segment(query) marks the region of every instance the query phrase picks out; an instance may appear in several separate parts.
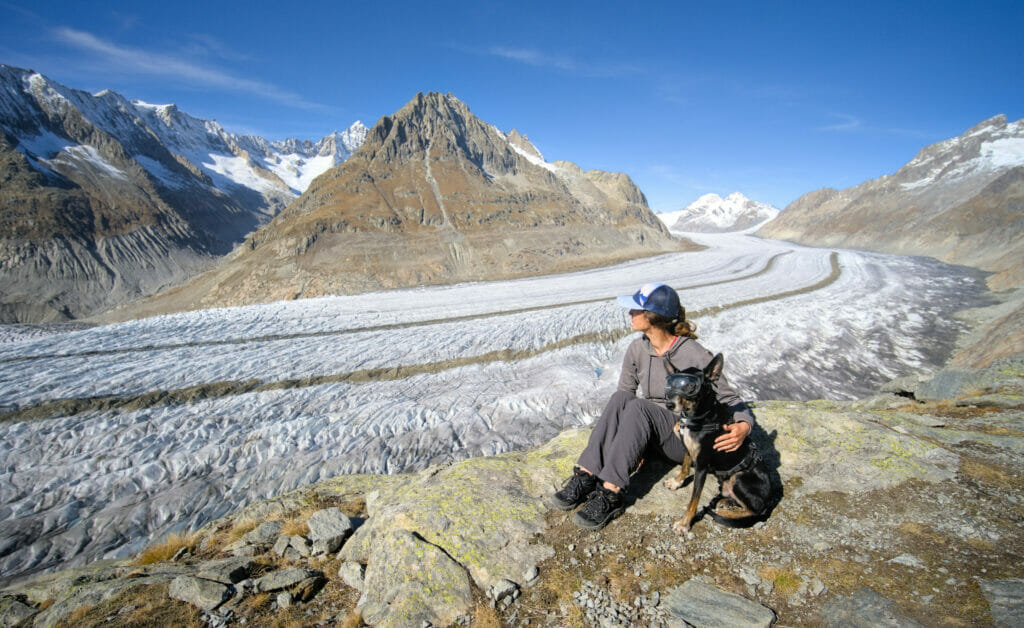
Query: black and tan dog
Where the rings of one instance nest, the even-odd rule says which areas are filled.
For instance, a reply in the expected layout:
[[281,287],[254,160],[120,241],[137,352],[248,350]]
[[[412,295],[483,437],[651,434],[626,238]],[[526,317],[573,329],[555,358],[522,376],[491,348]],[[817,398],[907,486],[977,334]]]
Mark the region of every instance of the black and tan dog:
[[716,522],[732,527],[746,527],[762,519],[770,509],[772,492],[768,473],[749,436],[735,452],[723,452],[712,449],[715,438],[724,433],[722,415],[726,414],[715,396],[714,384],[722,374],[723,357],[718,353],[703,371],[695,368],[676,372],[670,366],[666,386],[667,408],[679,414],[675,430],[687,450],[680,470],[676,477],[665,481],[665,486],[674,491],[683,485],[692,463],[694,471],[692,494],[684,517],[673,523],[673,530],[680,534],[688,533],[696,517],[699,500],[708,472],[714,473],[720,484],[720,493],[708,506],[707,511]]

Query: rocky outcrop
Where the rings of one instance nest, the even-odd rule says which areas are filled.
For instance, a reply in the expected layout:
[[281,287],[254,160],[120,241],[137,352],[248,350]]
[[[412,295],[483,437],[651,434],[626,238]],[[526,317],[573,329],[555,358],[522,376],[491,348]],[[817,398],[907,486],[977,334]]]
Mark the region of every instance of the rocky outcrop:
[[500,279],[592,267],[680,248],[648,207],[643,194],[624,173],[585,172],[570,162],[547,163],[525,137],[515,132],[507,136],[474,116],[467,106],[452,95],[420,94],[394,114],[380,118],[362,145],[345,163],[317,178],[300,198],[247,241],[246,249],[222,267],[138,307],[140,312],[241,304],[460,281]]
[[[1013,358],[983,370],[949,369],[926,381],[895,381],[875,397],[855,402],[764,402],[757,405],[758,428],[752,434],[772,473],[779,498],[768,519],[750,528],[728,529],[702,517],[685,538],[671,532],[671,522],[681,515],[689,487],[673,492],[661,485],[672,466],[649,458],[631,484],[633,501],[625,514],[598,533],[584,532],[571,523],[571,514],[547,508],[544,500],[567,477],[589,430],[571,429],[536,450],[473,459],[397,476],[340,476],[246,508],[197,532],[195,542],[168,561],[142,566],[123,560],[39,576],[5,588],[0,615],[8,624],[50,626],[74,613],[78,625],[95,625],[121,613],[130,617],[140,595],[149,590],[163,613],[201,613],[207,623],[287,621],[326,625],[357,616],[373,626],[462,625],[488,618],[505,624],[674,625],[681,621],[701,625],[857,625],[1013,624],[1023,613],[1024,576],[1019,557],[1024,548],[1019,528],[1024,490],[1018,462],[1024,453],[1024,358]],[[313,538],[343,538],[337,553],[322,544],[320,553],[283,555],[289,548],[314,546]]]

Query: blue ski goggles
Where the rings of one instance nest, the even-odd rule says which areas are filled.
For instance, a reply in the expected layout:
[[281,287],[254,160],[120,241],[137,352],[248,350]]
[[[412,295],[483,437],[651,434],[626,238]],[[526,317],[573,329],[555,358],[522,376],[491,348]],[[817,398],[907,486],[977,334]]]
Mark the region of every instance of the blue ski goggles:
[[669,398],[677,396],[690,400],[694,400],[698,397],[705,380],[703,372],[697,372],[681,372],[670,374],[666,377],[665,397]]

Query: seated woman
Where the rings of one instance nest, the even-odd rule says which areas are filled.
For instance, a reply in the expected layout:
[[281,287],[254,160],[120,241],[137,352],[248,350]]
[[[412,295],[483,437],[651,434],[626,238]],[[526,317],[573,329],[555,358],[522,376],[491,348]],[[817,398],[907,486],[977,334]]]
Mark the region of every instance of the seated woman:
[[[625,509],[624,491],[628,486],[631,472],[636,470],[644,452],[651,446],[679,464],[684,460],[685,448],[673,431],[677,417],[665,407],[664,390],[668,372],[666,360],[676,372],[692,367],[704,369],[714,356],[696,341],[695,326],[686,319],[675,290],[663,283],[648,283],[633,295],[618,298],[619,305],[629,310],[632,328],[643,333],[627,349],[618,386],[594,427],[588,443],[579,458],[573,474],[550,500],[554,507],[565,511],[584,503],[574,517],[574,522],[585,529],[599,530]],[[726,432],[715,440],[714,449],[728,452],[738,449],[753,427],[754,415],[723,376],[715,386],[717,397],[733,414],[734,423],[725,426]],[[636,396],[639,387],[643,396]]]

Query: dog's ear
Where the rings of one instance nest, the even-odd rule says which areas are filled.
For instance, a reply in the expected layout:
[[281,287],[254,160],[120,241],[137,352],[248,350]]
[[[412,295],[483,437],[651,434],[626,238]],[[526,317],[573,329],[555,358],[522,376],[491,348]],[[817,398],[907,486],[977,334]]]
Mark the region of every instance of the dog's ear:
[[721,375],[723,370],[724,359],[723,354],[719,353],[714,356],[709,364],[705,367],[704,372],[706,379],[713,382],[717,381]]

